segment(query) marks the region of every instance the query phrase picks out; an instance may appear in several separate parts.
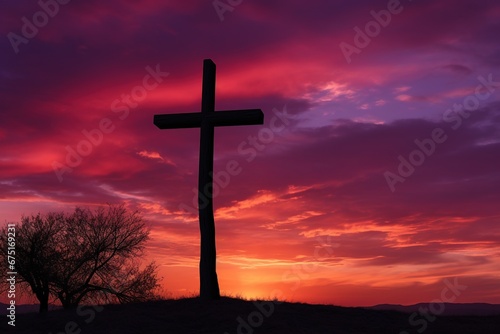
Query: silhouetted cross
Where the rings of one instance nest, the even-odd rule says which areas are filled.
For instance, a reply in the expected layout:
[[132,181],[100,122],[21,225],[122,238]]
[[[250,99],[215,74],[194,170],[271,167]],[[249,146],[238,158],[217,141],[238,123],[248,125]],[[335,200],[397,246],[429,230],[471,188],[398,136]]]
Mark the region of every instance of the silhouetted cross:
[[219,287],[216,271],[216,258],[215,229],[213,209],[213,166],[214,144],[214,126],[250,125],[263,124],[264,116],[260,109],[234,110],[214,112],[215,106],[215,89],[216,67],[212,59],[204,59],[203,71],[202,96],[201,113],[190,113],[154,115],[154,124],[161,129],[186,128],[201,127],[200,141],[198,205],[201,240],[201,248],[199,272],[200,276],[200,297],[204,299],[220,299]]

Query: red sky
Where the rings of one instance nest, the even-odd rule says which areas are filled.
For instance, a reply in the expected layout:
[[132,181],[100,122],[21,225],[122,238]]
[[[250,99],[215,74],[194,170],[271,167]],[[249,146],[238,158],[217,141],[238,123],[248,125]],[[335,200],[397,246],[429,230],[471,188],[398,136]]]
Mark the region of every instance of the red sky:
[[[465,286],[454,302],[500,302],[500,44],[500,7],[496,1],[366,1],[268,1],[246,0],[219,15],[211,1],[75,1],[49,8],[54,17],[44,16],[38,1],[3,1],[0,24],[0,206],[2,223],[19,221],[22,215],[124,202],[132,209],[140,209],[152,228],[147,257],[158,261],[165,289],[174,296],[198,292],[199,233],[197,216],[191,212],[197,182],[199,129],[159,130],[152,124],[154,114],[200,111],[202,60],[210,57],[218,65],[216,109],[262,108],[266,118],[263,126],[216,128],[215,161],[221,188],[215,199],[219,281],[222,292],[250,297],[280,296],[288,300],[344,305],[407,304],[441,299],[446,280]],[[236,164],[237,175],[222,178],[229,164]],[[22,26],[38,19],[38,32]],[[84,152],[69,160],[68,151]],[[157,82],[148,73],[158,71]],[[85,133],[95,136],[89,145]]]

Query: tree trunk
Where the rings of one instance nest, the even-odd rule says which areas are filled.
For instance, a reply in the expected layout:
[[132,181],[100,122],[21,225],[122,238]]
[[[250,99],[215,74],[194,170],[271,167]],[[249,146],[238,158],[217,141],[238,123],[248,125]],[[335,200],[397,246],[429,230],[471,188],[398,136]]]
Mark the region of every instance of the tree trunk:
[[35,295],[39,301],[40,305],[39,306],[39,312],[40,314],[44,314],[48,312],[48,308],[49,292],[48,286],[44,286],[46,287],[41,288],[36,291]]
[[59,292],[58,295],[59,300],[60,300],[62,305],[64,309],[68,310],[69,309],[73,309],[77,307],[78,305],[78,303],[76,303],[73,297],[75,297],[73,295],[69,295],[66,293]]
[[39,298],[40,305],[39,309],[39,313],[42,314],[44,314],[48,312],[48,294],[47,296],[43,296],[41,299]]
[[69,300],[66,299],[61,301],[62,303],[63,308],[67,310],[74,309],[78,306],[78,304],[70,300]]
[[43,282],[37,289],[33,289],[33,285],[31,290],[34,290],[36,298],[37,298],[40,303],[40,308],[38,309],[38,313],[42,314],[46,314],[49,310],[49,286],[47,282]]

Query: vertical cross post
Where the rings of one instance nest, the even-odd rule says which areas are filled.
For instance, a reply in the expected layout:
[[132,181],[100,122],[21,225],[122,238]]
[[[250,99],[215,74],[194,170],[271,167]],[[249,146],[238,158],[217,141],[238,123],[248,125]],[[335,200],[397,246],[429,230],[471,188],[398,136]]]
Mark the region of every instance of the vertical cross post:
[[216,69],[215,63],[209,59],[205,59],[203,66],[202,100],[201,107],[202,116],[201,121],[200,145],[198,194],[199,216],[200,231],[201,235],[200,256],[200,265],[199,269],[200,279],[200,297],[203,299],[216,299],[220,298],[219,286],[216,271],[216,256],[215,233],[215,226],[213,208],[213,166],[214,144],[214,127],[210,122],[209,117],[203,117],[215,111],[215,91]]

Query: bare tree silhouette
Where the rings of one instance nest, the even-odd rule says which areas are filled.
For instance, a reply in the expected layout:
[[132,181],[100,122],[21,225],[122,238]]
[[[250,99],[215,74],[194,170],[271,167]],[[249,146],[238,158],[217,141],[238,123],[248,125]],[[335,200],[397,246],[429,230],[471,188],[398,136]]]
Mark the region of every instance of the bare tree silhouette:
[[[155,298],[159,280],[157,273],[157,265],[153,262],[141,269],[139,260],[143,255],[144,247],[149,235],[149,230],[138,212],[130,212],[123,206],[110,206],[93,210],[78,208],[71,214],[60,213],[23,217],[16,230],[16,266],[19,282],[30,288],[40,302],[40,313],[48,311],[48,302],[51,295],[59,299],[63,307],[67,309],[77,307],[80,303],[88,301],[119,302],[143,301]],[[1,250],[6,250],[6,234],[3,230],[0,237]],[[0,251],[0,261],[6,264],[6,251]]]
[[[48,311],[48,303],[50,295],[50,286],[49,282],[54,279],[54,271],[51,265],[57,261],[59,254],[55,248],[46,246],[54,243],[58,232],[62,227],[60,214],[51,214],[43,219],[40,215],[22,218],[23,223],[16,226],[15,260],[16,258],[15,270],[18,274],[17,279],[17,284],[30,286],[32,292],[40,302],[40,313]],[[0,233],[0,243],[1,247],[0,256],[0,265],[3,275],[7,272],[6,266],[7,262],[7,238],[6,227]]]

